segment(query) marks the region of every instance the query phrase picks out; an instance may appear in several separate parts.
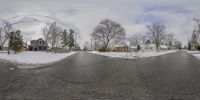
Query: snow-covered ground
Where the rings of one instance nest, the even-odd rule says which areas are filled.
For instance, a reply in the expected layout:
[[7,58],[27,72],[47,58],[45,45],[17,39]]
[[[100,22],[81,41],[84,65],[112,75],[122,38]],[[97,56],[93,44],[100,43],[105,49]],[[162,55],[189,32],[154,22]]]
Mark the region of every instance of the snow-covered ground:
[[77,52],[63,53],[55,53],[57,54],[50,52],[44,52],[36,51],[38,52],[25,51],[27,52],[22,52],[17,54],[13,54],[7,55],[7,53],[0,53],[0,59],[5,60],[12,62],[18,63],[21,64],[46,64],[56,62],[63,59],[68,57],[76,53]]
[[190,54],[191,54],[196,57],[196,58],[200,60],[200,51],[185,51]]
[[0,55],[2,53],[7,53],[7,51],[0,51]]
[[162,55],[175,52],[178,50],[169,50],[167,51],[158,51],[160,52],[152,51],[139,52],[135,53],[137,52],[105,52],[91,51],[90,53],[101,55],[106,56],[113,57],[116,58],[114,57],[119,58],[128,58],[132,59],[140,57],[139,58],[145,57],[149,57]]

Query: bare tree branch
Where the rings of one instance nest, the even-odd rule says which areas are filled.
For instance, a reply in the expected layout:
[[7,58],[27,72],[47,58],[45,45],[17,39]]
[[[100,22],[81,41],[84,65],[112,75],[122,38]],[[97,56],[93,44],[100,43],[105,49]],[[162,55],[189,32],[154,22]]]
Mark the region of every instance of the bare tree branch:
[[5,44],[8,39],[8,35],[12,30],[13,32],[13,29],[12,24],[11,24],[7,21],[3,21],[1,26],[0,29],[0,48],[2,51]]
[[164,25],[156,24],[150,24],[152,25],[147,25],[147,27],[149,30],[149,32],[152,36],[153,41],[154,41],[156,46],[156,50],[158,50],[160,45],[160,44],[165,37],[165,31],[164,33],[165,29],[165,26]]
[[106,50],[108,50],[109,45],[110,45],[115,42],[118,42],[125,39],[125,36],[126,34],[124,29],[120,24],[109,19],[104,19],[106,20],[102,20],[99,24],[94,30],[94,32],[90,35],[96,40],[94,41],[99,41],[104,47],[105,45]]

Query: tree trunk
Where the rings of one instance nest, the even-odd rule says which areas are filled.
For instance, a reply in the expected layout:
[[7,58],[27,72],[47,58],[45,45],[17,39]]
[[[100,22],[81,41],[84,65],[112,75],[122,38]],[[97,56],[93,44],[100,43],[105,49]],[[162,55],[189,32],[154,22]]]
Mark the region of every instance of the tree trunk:
[[156,49],[158,52],[159,48],[159,44],[156,43]]
[[10,54],[10,47],[8,47],[8,52],[7,52],[9,56]]
[[110,51],[109,50],[108,45],[106,43],[105,48],[106,52]]
[[57,53],[57,47],[54,47],[54,52]]
[[2,52],[3,50],[3,46],[1,44],[0,49]]

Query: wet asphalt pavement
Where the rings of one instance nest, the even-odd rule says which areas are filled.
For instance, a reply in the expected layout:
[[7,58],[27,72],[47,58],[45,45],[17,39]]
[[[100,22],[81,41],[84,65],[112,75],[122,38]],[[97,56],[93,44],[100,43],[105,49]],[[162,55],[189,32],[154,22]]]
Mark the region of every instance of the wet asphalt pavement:
[[20,69],[16,67],[17,65],[2,61],[0,61],[0,100],[59,100],[103,100],[170,100],[200,100],[200,61],[188,54],[184,52],[180,51],[175,53],[168,54],[156,57],[141,58],[135,59],[123,59],[113,58],[82,52],[78,53],[67,59],[63,61],[43,68],[35,69]]

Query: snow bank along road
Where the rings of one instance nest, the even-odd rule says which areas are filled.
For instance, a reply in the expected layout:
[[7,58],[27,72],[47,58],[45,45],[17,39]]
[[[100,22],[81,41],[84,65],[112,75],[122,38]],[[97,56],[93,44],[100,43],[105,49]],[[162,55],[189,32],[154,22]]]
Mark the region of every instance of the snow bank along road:
[[198,59],[200,60],[200,51],[185,51],[188,53],[194,56]]
[[114,58],[103,56],[82,52],[76,54],[71,58],[49,66],[44,68],[38,69],[24,69],[16,68],[11,70],[10,67],[16,66],[9,63],[0,62],[0,100],[13,99],[43,100],[70,100],[74,99],[79,100],[97,100],[102,99],[125,100],[200,100],[200,91],[199,93],[200,85],[200,62],[192,56],[187,53],[179,51],[174,53],[153,57],[133,59],[124,59]]
[[22,67],[18,66],[18,67],[23,68],[30,68],[41,67],[39,66],[33,66],[36,65],[44,65],[54,63],[62,60],[65,59],[70,56],[76,53],[77,52],[62,53],[58,53],[46,52],[42,52],[36,51],[38,52],[25,51],[27,52],[23,52],[18,54],[13,54],[7,55],[7,53],[0,53],[0,59],[16,63],[20,64],[24,64],[26,65]]
[[141,58],[149,57],[158,56],[171,53],[177,52],[179,50],[169,50],[165,51],[160,51],[158,52],[154,51],[150,51],[140,52],[142,51],[138,52],[104,52],[92,51],[88,53],[93,53],[94,54],[106,56],[116,58],[126,58],[130,59]]

